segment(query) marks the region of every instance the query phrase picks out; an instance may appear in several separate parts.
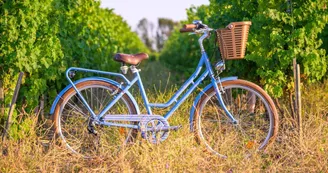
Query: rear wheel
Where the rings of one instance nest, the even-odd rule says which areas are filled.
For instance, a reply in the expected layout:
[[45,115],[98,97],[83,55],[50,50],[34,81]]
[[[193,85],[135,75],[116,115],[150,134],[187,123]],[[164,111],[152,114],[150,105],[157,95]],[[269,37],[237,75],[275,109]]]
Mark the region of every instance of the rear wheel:
[[258,86],[250,82],[242,80],[236,80],[232,81],[226,81],[221,84],[226,92],[221,94],[223,100],[230,113],[238,120],[238,124],[233,124],[221,107],[213,87],[206,91],[196,106],[196,111],[194,119],[194,126],[197,139],[203,144],[204,144],[209,151],[222,157],[225,157],[236,152],[243,152],[249,155],[251,151],[255,151],[263,149],[271,142],[274,140],[278,131],[278,117],[276,108],[271,98],[267,95],[265,91]]
[[[100,125],[93,121],[91,114],[81,100],[74,88],[70,88],[62,97],[56,107],[54,115],[54,126],[56,132],[68,149],[77,154],[90,158],[101,155],[101,154],[112,153],[116,151],[123,145],[129,142],[132,142],[136,136],[137,130],[120,127],[111,127]],[[114,85],[106,82],[94,80],[96,81],[87,81],[77,84],[76,86],[92,110],[97,114],[101,112],[115,96],[121,90]],[[135,106],[129,97],[125,94],[106,114],[137,114]],[[115,123],[129,123],[127,122],[121,122],[115,121]]]

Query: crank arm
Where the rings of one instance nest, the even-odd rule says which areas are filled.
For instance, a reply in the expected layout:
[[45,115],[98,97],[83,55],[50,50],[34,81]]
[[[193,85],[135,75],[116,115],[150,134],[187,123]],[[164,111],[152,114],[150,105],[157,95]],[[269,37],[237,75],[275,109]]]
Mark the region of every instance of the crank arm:
[[177,126],[167,126],[159,128],[154,128],[156,129],[152,128],[147,128],[146,131],[154,132],[158,132],[162,131],[166,132],[172,130],[176,131],[182,127],[181,125]]

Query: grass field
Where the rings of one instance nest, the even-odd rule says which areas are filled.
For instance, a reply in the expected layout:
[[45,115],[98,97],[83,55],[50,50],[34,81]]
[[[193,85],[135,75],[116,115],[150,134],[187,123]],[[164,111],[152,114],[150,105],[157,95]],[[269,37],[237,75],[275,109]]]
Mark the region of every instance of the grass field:
[[[199,146],[194,139],[193,133],[190,134],[188,120],[190,107],[193,99],[189,99],[183,104],[169,121],[171,125],[183,125],[183,128],[176,132],[171,132],[169,138],[161,144],[155,145],[151,145],[146,142],[141,140],[134,145],[126,147],[118,153],[104,153],[101,159],[92,159],[94,160],[83,159],[71,154],[63,147],[50,143],[44,143],[42,139],[46,138],[48,131],[38,120],[37,116],[32,114],[28,117],[33,123],[32,129],[29,130],[28,137],[18,141],[8,141],[1,146],[0,163],[0,172],[328,172],[328,166],[328,82],[308,86],[304,85],[302,94],[303,110],[303,141],[299,141],[299,136],[295,121],[292,117],[289,105],[285,100],[279,100],[284,113],[280,115],[280,130],[276,142],[264,152],[258,152],[246,157],[237,149],[232,146],[225,149],[229,154],[227,159],[221,159],[204,151],[204,146]],[[151,92],[149,95],[150,102],[166,102],[177,88],[166,86],[172,82],[163,80],[160,87],[156,89],[152,88],[152,79],[147,78],[145,82]],[[159,73],[153,73],[159,69],[149,66],[147,73],[159,75],[155,78],[169,79],[168,72],[164,70]],[[156,110],[155,113],[159,114],[163,114],[163,110]]]

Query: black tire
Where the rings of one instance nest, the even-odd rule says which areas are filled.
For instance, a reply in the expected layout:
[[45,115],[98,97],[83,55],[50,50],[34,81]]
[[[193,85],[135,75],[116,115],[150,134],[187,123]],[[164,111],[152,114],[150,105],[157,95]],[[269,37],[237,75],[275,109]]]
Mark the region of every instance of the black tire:
[[[56,106],[53,118],[55,131],[67,148],[73,152],[87,158],[92,158],[104,154],[111,154],[116,152],[123,145],[130,142],[133,142],[137,135],[137,130],[123,128],[102,126],[95,124],[93,126],[94,133],[90,133],[90,128],[88,131],[91,115],[77,94],[73,87],[64,94]],[[86,81],[75,85],[88,103],[91,108],[96,114],[103,110],[104,106],[107,105],[110,100],[112,100],[115,94],[120,93],[121,90],[114,85],[103,81],[94,80],[92,81]],[[130,98],[126,94],[105,114],[137,114],[137,110]],[[121,123],[128,123],[126,122],[118,122]]]
[[[263,150],[274,140],[278,132],[278,114],[274,103],[268,94],[261,88],[255,84],[244,80],[222,81],[222,85],[225,91],[222,95],[225,104],[229,111],[238,121],[238,125],[233,125],[220,106],[213,87],[206,91],[196,105],[196,109],[193,121],[193,126],[195,130],[195,135],[198,142],[205,145],[208,151],[224,158],[231,154],[235,154],[235,152],[244,152],[244,154],[250,154],[251,151]],[[240,103],[244,101],[246,103]]]

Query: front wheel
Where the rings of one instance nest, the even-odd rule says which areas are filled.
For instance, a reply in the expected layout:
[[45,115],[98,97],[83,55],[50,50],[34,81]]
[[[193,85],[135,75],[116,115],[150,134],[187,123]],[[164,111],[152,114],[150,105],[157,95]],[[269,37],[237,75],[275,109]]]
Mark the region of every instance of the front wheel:
[[196,106],[195,116],[193,122],[197,140],[206,146],[209,151],[221,157],[225,157],[227,155],[239,153],[250,154],[251,151],[255,151],[263,149],[276,138],[278,130],[278,116],[276,108],[270,96],[261,88],[255,84],[244,80],[223,81],[222,84],[225,92],[221,94],[224,103],[228,110],[238,122],[237,124],[233,124],[220,105],[215,91],[213,87],[205,92]]

